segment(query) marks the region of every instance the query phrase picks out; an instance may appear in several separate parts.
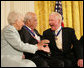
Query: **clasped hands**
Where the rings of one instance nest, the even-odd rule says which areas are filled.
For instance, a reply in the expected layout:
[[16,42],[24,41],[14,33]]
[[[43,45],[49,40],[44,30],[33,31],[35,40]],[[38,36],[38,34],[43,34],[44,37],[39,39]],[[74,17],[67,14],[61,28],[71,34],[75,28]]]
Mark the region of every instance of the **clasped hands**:
[[38,50],[41,50],[45,52],[50,53],[50,50],[48,46],[48,43],[50,43],[50,41],[45,39],[46,40],[42,40],[37,44]]
[[[43,40],[41,41],[37,44],[38,50],[41,50],[45,52],[50,53],[50,50],[48,46],[48,42],[49,43],[51,42],[48,40]],[[25,59],[25,55],[23,53],[22,59]],[[45,47],[44,48],[44,46],[45,46]]]

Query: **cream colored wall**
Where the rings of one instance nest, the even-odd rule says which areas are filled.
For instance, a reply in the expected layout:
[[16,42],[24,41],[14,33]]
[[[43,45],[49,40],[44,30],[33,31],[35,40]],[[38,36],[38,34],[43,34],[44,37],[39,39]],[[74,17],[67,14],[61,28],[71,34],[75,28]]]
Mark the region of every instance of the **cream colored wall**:
[[12,11],[16,11],[22,13],[23,15],[27,12],[34,12],[34,1],[1,1],[1,29],[3,29],[7,24],[8,26],[7,17],[9,12]]

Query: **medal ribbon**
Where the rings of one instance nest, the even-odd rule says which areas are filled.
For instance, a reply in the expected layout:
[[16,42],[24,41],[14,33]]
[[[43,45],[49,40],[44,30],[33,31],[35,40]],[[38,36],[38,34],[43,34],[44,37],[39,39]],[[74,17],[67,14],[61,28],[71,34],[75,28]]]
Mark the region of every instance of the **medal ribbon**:
[[37,42],[41,42],[35,38],[35,34],[27,27],[25,25],[22,27],[26,28],[29,32],[30,33],[33,35],[31,36],[37,40]]
[[61,28],[58,32],[58,33],[54,35],[57,37],[59,35],[62,29],[62,26]]
[[35,35],[28,27],[24,26],[22,27],[26,28],[35,38]]

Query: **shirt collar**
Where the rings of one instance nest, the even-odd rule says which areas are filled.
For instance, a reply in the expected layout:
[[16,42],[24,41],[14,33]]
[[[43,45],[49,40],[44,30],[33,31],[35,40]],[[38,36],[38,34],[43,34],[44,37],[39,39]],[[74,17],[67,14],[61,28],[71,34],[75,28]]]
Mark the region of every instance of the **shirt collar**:
[[56,31],[55,29],[55,33],[57,33],[62,27],[61,25]]
[[31,28],[26,25],[25,26],[31,30],[33,30]]

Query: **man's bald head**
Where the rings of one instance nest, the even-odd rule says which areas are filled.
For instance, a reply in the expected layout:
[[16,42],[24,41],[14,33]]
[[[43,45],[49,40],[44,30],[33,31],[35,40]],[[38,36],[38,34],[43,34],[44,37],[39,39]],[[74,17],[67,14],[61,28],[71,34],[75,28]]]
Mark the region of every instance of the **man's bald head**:
[[26,25],[32,29],[35,29],[37,25],[37,18],[35,13],[31,12],[27,12],[25,15],[24,20],[25,25]]
[[24,20],[25,24],[27,20],[31,20],[32,18],[32,17],[36,16],[36,14],[32,12],[27,12],[25,15]]

